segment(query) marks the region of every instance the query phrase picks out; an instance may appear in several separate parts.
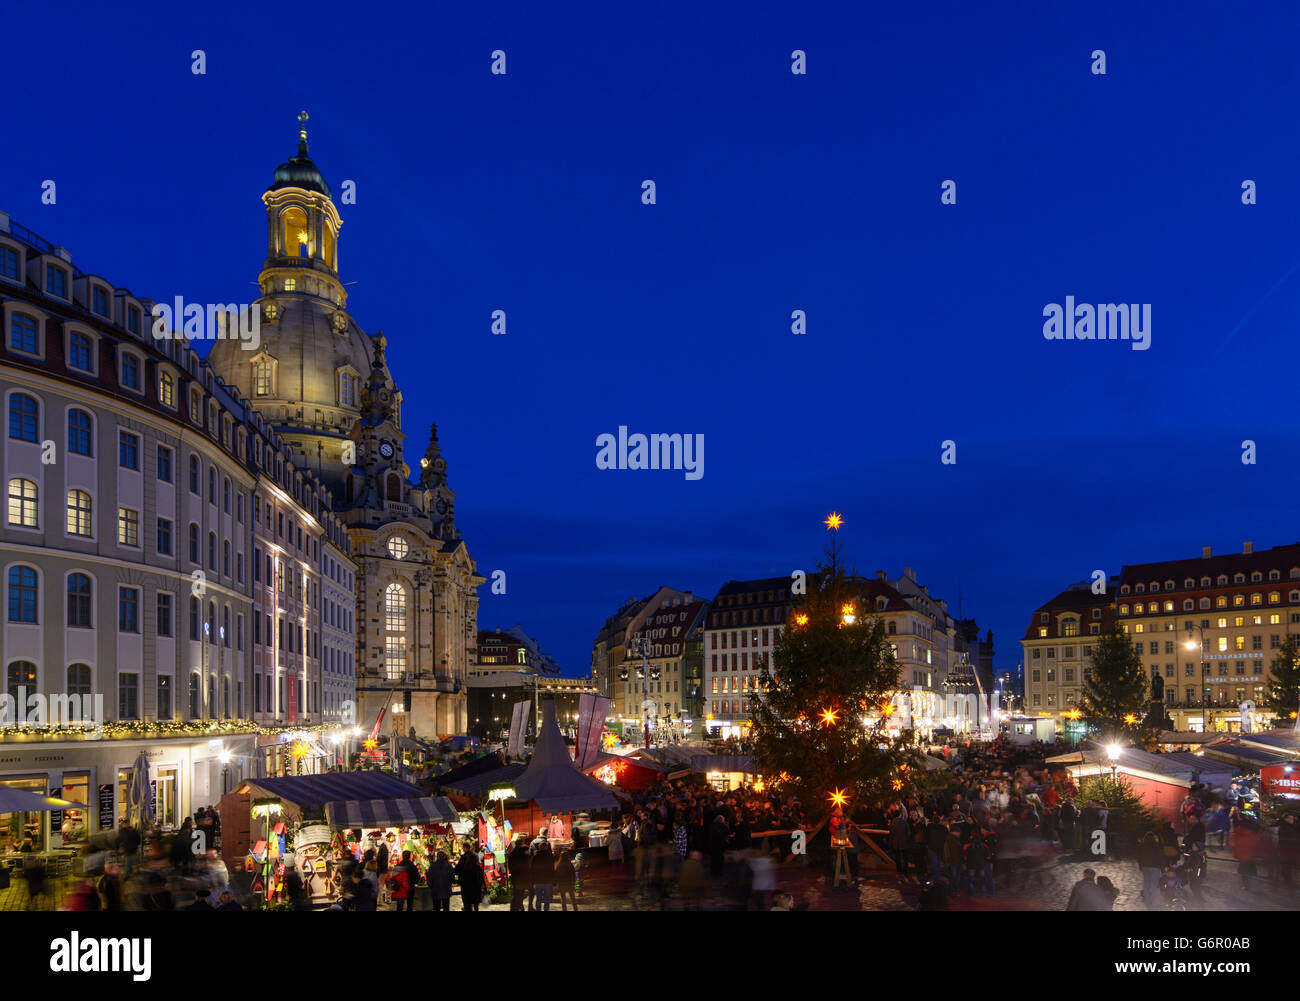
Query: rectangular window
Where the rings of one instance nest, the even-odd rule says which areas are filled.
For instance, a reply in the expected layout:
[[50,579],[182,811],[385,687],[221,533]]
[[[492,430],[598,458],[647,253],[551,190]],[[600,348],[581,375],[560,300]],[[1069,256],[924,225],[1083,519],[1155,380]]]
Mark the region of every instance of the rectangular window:
[[119,676],[119,720],[135,720],[139,718],[139,702],[138,695],[139,675],[135,673],[124,673]]
[[173,482],[173,450],[165,446],[159,446],[157,452],[157,479],[169,483]]
[[161,518],[157,518],[157,550],[160,555],[172,555],[172,523],[169,519]]
[[46,293],[63,298],[67,298],[67,274],[63,269],[51,264],[46,265]]
[[161,720],[171,720],[173,715],[172,702],[172,690],[171,677],[167,675],[159,675],[157,681],[157,706],[156,719]]
[[161,637],[169,637],[173,636],[172,613],[172,594],[164,592],[157,592],[157,635]]
[[0,246],[0,276],[14,280],[18,280],[19,264],[18,253],[11,248]]
[[92,310],[99,315],[108,317],[108,303],[107,294],[104,289],[98,286],[92,286]]
[[139,632],[139,589],[120,586],[119,591],[119,632],[135,633]]
[[139,512],[133,509],[123,507],[119,509],[119,525],[118,540],[120,545],[135,547],[139,547]]
[[120,467],[139,471],[140,467],[139,460],[140,440],[137,435],[123,431],[119,431],[119,463]]

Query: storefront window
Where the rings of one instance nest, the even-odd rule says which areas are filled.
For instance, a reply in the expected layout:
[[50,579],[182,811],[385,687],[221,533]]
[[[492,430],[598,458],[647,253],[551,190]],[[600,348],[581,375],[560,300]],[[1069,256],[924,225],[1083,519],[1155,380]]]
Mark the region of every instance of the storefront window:
[[127,825],[129,818],[129,810],[130,806],[128,796],[129,787],[132,771],[127,768],[119,768],[117,774],[117,817],[119,826]]
[[[30,851],[45,851],[45,826],[43,813],[21,811],[13,813],[0,813],[0,853],[11,853],[24,849]],[[48,792],[45,775],[29,777],[0,779],[0,787],[21,790],[43,796]]]
[[90,808],[90,786],[89,773],[64,773],[61,798],[79,804],[79,808],[67,808],[62,813],[61,831],[63,844],[68,845],[84,844],[88,839]]
[[156,772],[155,784],[155,819],[159,825],[168,828],[177,827],[178,793],[178,768],[174,766],[159,766]]

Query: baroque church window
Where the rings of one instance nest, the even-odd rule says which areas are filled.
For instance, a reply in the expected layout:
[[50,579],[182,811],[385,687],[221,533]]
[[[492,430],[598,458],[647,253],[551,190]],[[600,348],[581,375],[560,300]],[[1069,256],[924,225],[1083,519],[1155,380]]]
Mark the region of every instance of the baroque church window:
[[398,583],[390,583],[385,590],[385,637],[386,643],[385,660],[386,676],[387,680],[399,680],[405,676],[406,666],[406,641],[407,599],[405,587]]

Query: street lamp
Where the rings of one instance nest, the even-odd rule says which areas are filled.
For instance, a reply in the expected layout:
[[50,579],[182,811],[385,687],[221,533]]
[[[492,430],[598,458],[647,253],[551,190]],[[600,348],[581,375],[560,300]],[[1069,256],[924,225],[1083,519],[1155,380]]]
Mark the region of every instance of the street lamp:
[[1122,750],[1119,744],[1113,743],[1106,746],[1106,752],[1111,763],[1112,779],[1113,786],[1117,783],[1117,770],[1118,760]]
[[218,759],[222,765],[222,795],[224,796],[228,790],[228,781],[229,765],[232,758],[232,754],[229,749],[223,748],[218,755]]
[[[1193,620],[1188,622],[1189,630],[1189,637],[1184,646],[1189,651],[1199,649],[1200,653],[1201,679],[1200,683],[1203,724],[1203,732],[1208,733],[1212,731],[1212,722],[1208,705],[1206,679],[1208,672],[1206,665],[1204,627],[1199,623]],[[1190,634],[1193,629],[1197,631],[1199,638],[1199,643],[1191,638]]]

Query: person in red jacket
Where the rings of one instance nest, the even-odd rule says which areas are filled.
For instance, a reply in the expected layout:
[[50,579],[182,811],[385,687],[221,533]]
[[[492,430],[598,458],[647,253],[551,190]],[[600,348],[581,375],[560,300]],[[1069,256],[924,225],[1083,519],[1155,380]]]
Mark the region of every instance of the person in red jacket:
[[1253,818],[1243,817],[1235,832],[1233,850],[1234,856],[1238,861],[1238,875],[1240,876],[1243,889],[1248,888],[1248,878],[1257,876],[1257,864],[1261,853],[1260,834],[1258,826]]
[[412,912],[416,884],[419,878],[419,874],[412,860],[410,850],[402,851],[401,861],[393,869],[389,880],[396,911]]

